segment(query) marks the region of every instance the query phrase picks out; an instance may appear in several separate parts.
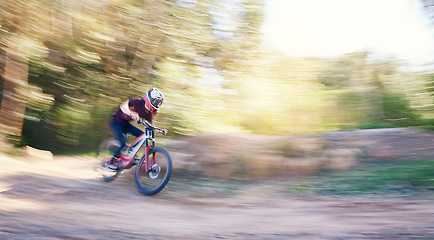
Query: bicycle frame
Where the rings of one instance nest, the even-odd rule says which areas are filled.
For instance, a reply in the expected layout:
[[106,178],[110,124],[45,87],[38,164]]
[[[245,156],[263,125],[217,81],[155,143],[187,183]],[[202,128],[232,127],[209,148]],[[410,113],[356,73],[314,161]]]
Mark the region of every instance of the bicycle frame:
[[146,168],[146,172],[149,172],[151,169],[151,165],[152,167],[155,163],[155,154],[153,155],[152,160],[152,164],[150,164],[150,162],[148,158],[150,149],[155,146],[155,143],[154,130],[145,125],[145,132],[138,137],[130,143],[131,146],[127,149],[129,153],[128,152],[128,157],[133,158],[135,158],[136,155],[141,148],[145,145],[145,152],[143,157],[139,160],[142,161],[144,157],[145,158]]

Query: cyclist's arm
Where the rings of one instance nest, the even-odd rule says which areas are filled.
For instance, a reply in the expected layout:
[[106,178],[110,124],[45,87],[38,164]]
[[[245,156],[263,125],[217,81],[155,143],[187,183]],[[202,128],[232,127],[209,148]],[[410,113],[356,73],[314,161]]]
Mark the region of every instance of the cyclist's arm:
[[124,102],[120,105],[120,107],[121,111],[126,114],[132,118],[137,121],[139,119],[139,115],[134,110],[133,112],[134,108],[134,107],[130,106],[132,107],[129,106],[129,102],[128,100]]

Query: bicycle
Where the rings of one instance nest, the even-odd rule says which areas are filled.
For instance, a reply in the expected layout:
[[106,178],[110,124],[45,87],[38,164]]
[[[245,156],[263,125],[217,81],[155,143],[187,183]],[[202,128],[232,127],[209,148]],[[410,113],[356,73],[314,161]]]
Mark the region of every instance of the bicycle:
[[[124,169],[129,169],[135,165],[137,165],[135,170],[134,179],[138,191],[145,195],[153,195],[161,191],[168,183],[171,175],[172,167],[172,160],[167,150],[162,147],[155,147],[154,131],[157,130],[162,133],[163,130],[154,126],[142,119],[136,122],[145,126],[145,132],[135,139],[122,150],[123,153],[121,158],[115,159],[121,168],[118,170],[112,170],[107,168],[107,164],[112,158],[114,151],[120,147],[120,141],[113,139],[107,139],[100,144],[96,152],[98,157],[101,161],[101,165],[98,169],[100,170],[104,181],[109,182],[117,178]],[[144,154],[139,158],[139,152],[144,145]]]

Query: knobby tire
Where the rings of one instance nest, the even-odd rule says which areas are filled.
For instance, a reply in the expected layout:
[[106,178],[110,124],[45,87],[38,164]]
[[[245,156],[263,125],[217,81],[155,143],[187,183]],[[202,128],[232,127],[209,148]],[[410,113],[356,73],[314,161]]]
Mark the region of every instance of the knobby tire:
[[[145,171],[146,167],[145,154],[141,159],[136,167],[134,177],[137,189],[144,195],[153,195],[161,191],[167,184],[171,176],[172,167],[172,163],[171,158],[167,150],[161,147],[151,147],[148,156],[148,161],[150,161],[150,166],[152,166],[152,159],[155,153],[156,162],[154,166],[155,170],[159,168],[162,170],[157,172],[160,174],[153,174]],[[156,179],[152,179],[153,176]]]

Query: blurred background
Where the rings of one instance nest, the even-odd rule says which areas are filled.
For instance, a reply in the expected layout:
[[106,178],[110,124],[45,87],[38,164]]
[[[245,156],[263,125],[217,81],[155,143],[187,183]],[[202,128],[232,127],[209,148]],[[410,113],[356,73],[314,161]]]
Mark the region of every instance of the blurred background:
[[433,2],[417,0],[381,1],[310,1],[206,0],[1,0],[0,5],[0,143],[7,147],[28,145],[36,148],[53,151],[93,150],[103,139],[112,136],[107,122],[120,103],[130,98],[142,96],[152,86],[162,90],[167,99],[156,119],[156,125],[170,129],[172,138],[204,132],[211,133],[233,132],[278,135],[305,134],[367,128],[414,127],[434,129],[434,64],[434,43],[430,26]]

